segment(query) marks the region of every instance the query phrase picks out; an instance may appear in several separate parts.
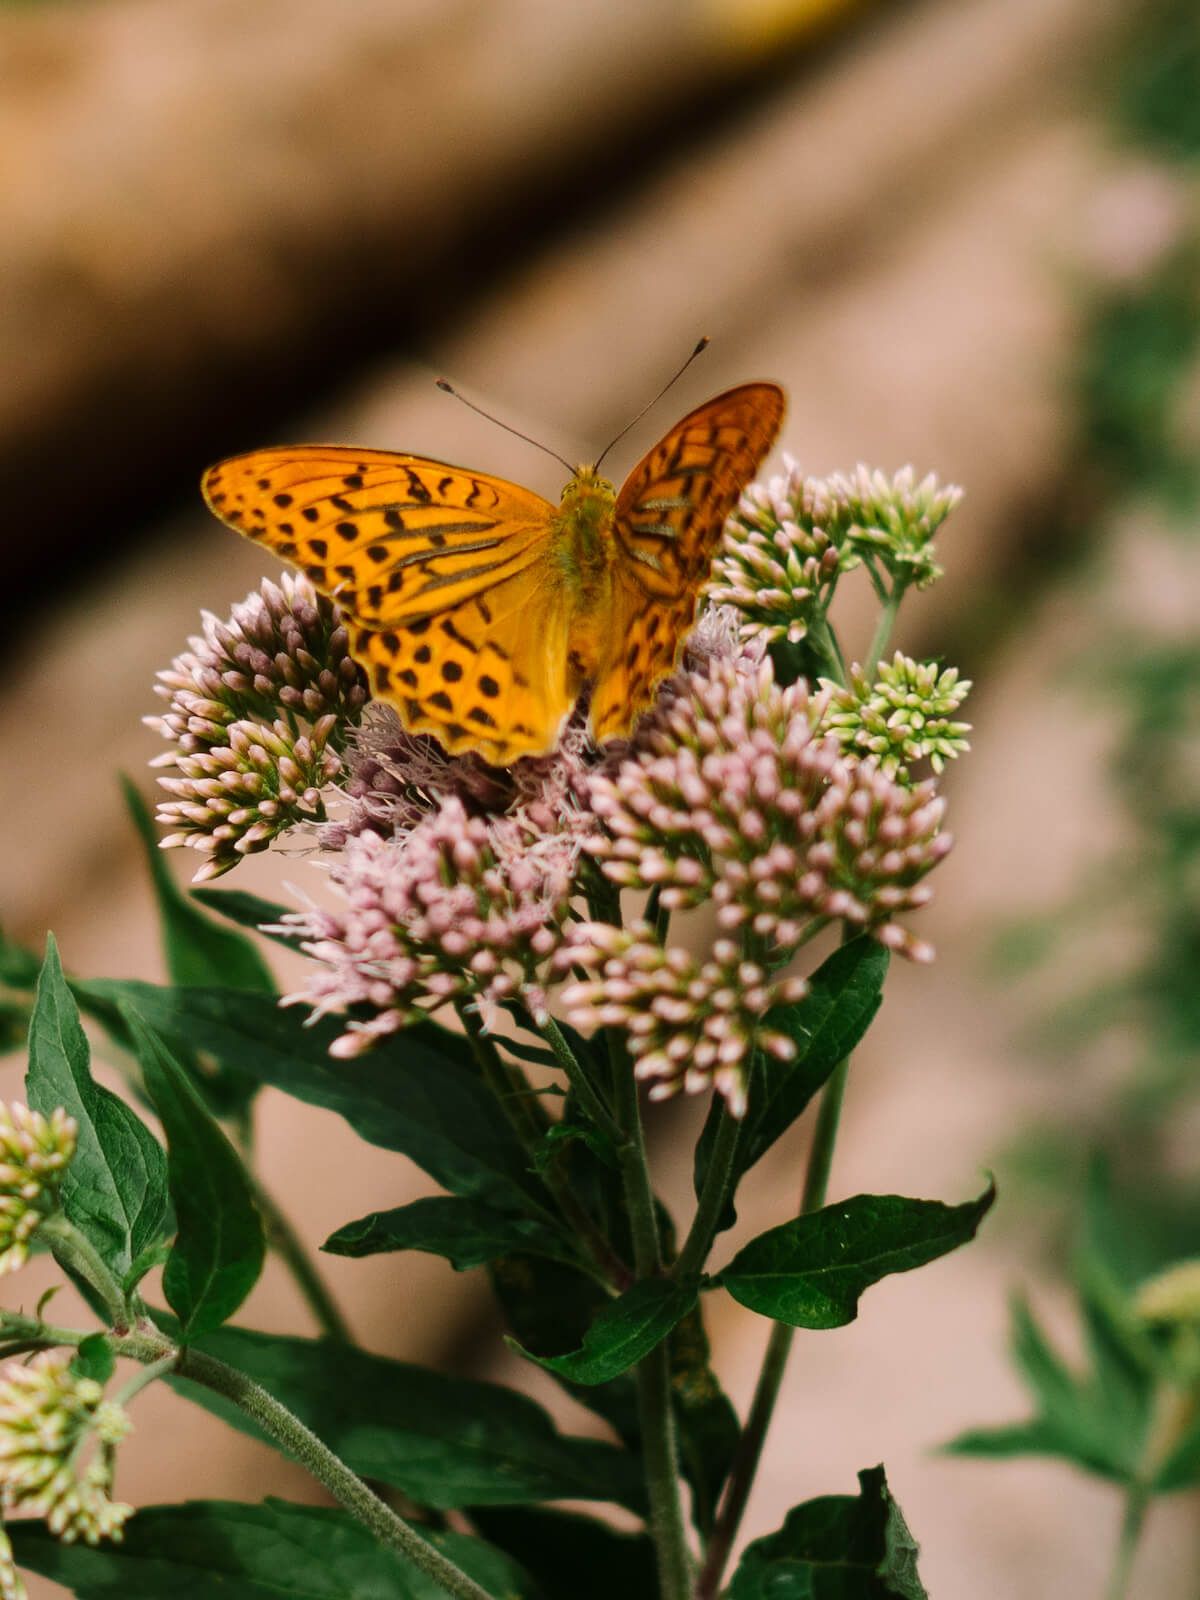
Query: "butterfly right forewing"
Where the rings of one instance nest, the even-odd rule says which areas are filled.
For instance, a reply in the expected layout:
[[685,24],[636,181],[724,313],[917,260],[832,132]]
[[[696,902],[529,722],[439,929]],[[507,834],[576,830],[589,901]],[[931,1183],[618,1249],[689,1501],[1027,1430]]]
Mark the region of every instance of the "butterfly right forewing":
[[684,417],[635,467],[618,495],[612,528],[619,558],[614,563],[609,655],[598,671],[591,709],[592,728],[598,741],[624,734],[651,700],[656,686],[677,664],[728,516],[773,444],[786,406],[782,390],[773,383],[752,383],[724,392]]

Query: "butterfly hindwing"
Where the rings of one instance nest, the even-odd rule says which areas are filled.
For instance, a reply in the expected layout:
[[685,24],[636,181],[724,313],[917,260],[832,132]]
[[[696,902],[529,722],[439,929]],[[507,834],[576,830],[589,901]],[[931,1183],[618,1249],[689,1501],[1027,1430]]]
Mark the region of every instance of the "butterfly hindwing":
[[752,383],[724,392],[683,418],[634,468],[617,496],[613,532],[618,553],[612,583],[611,651],[598,670],[590,721],[597,741],[627,733],[652,698],[656,685],[675,668],[728,517],[774,442],[784,413],[784,393],[773,383]]
[[366,670],[373,695],[394,705],[408,729],[433,735],[451,755],[473,750],[495,765],[506,766],[524,755],[543,754],[553,749],[578,692],[578,683],[568,683],[567,640],[570,613],[565,592],[554,580],[553,565],[541,561],[448,611],[381,630],[351,625],[350,649]]
[[357,621],[375,628],[449,609],[507,579],[536,559],[554,508],[532,491],[483,473],[473,473],[424,457],[337,446],[299,446],[263,450],[225,460],[206,472],[202,490],[218,518],[295,565]]

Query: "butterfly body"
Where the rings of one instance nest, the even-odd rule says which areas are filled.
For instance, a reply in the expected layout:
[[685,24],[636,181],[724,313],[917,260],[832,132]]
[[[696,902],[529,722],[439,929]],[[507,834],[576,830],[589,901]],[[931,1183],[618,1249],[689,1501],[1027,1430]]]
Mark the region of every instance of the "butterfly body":
[[581,690],[591,685],[591,728],[598,741],[626,734],[678,660],[727,517],[775,438],[785,405],[778,386],[759,382],[728,391],[690,413],[643,458],[619,491],[591,465],[577,468],[556,507],[520,485],[424,457],[338,446],[286,446],[232,458],[208,470],[203,485],[208,506],[229,525],[298,567],[345,612],[352,652],[368,675],[373,694],[393,704],[407,728],[435,736],[451,754],[473,750],[498,766],[553,749]]

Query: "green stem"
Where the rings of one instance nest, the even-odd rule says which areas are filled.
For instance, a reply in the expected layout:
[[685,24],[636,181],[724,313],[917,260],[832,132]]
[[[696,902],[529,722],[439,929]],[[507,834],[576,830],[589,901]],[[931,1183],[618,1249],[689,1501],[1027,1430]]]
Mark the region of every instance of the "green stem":
[[800,1215],[822,1208],[825,1202],[851,1058],[846,1057],[835,1068],[822,1091],[812,1145],[809,1153],[800,1206]]
[[[520,1069],[502,1061],[491,1040],[483,1032],[477,1018],[463,1007],[459,1014],[486,1083],[498,1099],[532,1167],[536,1167],[538,1148],[549,1124],[534,1112],[532,1088]],[[588,1254],[588,1270],[597,1271],[603,1282],[624,1290],[632,1280],[631,1273],[552,1161],[541,1165],[540,1178],[560,1213]],[[547,1211],[552,1224],[559,1219]],[[564,1038],[562,1044],[570,1052]]]
[[711,1600],[718,1594],[723,1574],[747,1504],[789,1357],[795,1329],[786,1324],[775,1322],[770,1335],[746,1422],[735,1449],[725,1491],[695,1590],[695,1600]]
[[178,1351],[173,1348],[156,1360],[141,1368],[113,1397],[115,1403],[127,1407],[141,1391],[177,1368],[179,1357]]
[[539,1025],[539,1029],[559,1064],[563,1069],[574,1092],[594,1125],[615,1144],[621,1141],[622,1131],[612,1114],[591,1083],[586,1073],[555,1020],[548,1016]]
[[446,1592],[460,1600],[492,1600],[487,1591],[431,1545],[366,1486],[316,1435],[253,1380],[222,1362],[191,1348],[181,1352],[177,1372],[233,1402],[292,1458],[300,1462],[331,1496],[380,1542],[398,1551]]
[[677,1260],[671,1270],[671,1275],[684,1281],[700,1274],[711,1249],[733,1186],[736,1168],[736,1156],[742,1129],[740,1121],[723,1108],[718,1122],[707,1171],[692,1224]]
[[485,1033],[477,1014],[465,1006],[457,1006],[456,1010],[485,1081],[500,1102],[506,1116],[527,1152],[531,1152],[550,1124],[525,1075],[517,1067],[501,1058],[492,1039]]
[[[691,1569],[679,1485],[679,1460],[671,1389],[668,1340],[664,1339],[637,1365],[636,1374],[641,1445],[659,1579],[660,1600],[688,1600],[691,1587]],[[618,1149],[625,1200],[631,1230],[638,1281],[656,1276],[662,1269],[661,1247],[636,1085],[631,1063],[612,1030],[609,1034],[618,1117],[624,1134]]]
[[[695,1591],[695,1600],[712,1600],[717,1595],[755,1477],[790,1354],[795,1329],[777,1321],[769,1338],[746,1423],[735,1451],[722,1502]],[[850,1062],[848,1056],[834,1069],[822,1093],[814,1135],[808,1159],[800,1205],[801,1215],[821,1208],[825,1202]]]
[[119,1282],[88,1239],[62,1212],[55,1212],[39,1224],[39,1231],[43,1238],[49,1240],[55,1258],[64,1268],[77,1274],[89,1284],[104,1304],[112,1328],[120,1333],[128,1329],[130,1318],[126,1299]]
[[823,613],[819,623],[814,623],[809,635],[809,642],[824,658],[827,676],[840,684],[845,684],[847,677],[847,672],[839,641],[835,632]]
[[883,604],[863,669],[865,675],[869,682],[873,682],[876,670],[889,641],[903,595],[903,589],[897,583]]
[[298,1234],[274,1198],[258,1179],[247,1169],[254,1191],[255,1201],[263,1219],[268,1243],[287,1267],[324,1336],[349,1344],[354,1342],[349,1326]]
[[[380,1542],[398,1551],[456,1600],[493,1600],[489,1593],[437,1550],[384,1502],[298,1418],[249,1377],[215,1358],[191,1348],[178,1349],[149,1324],[113,1340],[117,1353],[147,1365],[138,1387],[170,1369],[232,1402],[290,1457],[300,1463],[335,1499]],[[12,1313],[0,1312],[0,1328],[22,1338],[36,1338],[44,1347],[77,1346],[86,1335],[76,1330],[54,1327]],[[136,1392],[130,1384],[123,1396]]]
[[1127,1490],[1120,1532],[1113,1566],[1106,1591],[1106,1600],[1126,1600],[1132,1575],[1135,1558],[1150,1499],[1149,1491],[1141,1483],[1134,1483]]
[[1153,1491],[1152,1487],[1162,1466],[1194,1422],[1197,1397],[1193,1381],[1181,1387],[1173,1383],[1160,1383],[1156,1392],[1151,1423],[1134,1479],[1127,1487],[1119,1535],[1105,1600],[1127,1600],[1137,1552]]

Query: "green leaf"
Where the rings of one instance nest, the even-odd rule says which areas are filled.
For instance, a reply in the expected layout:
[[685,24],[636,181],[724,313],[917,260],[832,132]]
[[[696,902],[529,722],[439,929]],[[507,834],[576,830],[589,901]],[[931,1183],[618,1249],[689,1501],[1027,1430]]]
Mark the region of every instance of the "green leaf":
[[165,1298],[180,1319],[182,1337],[186,1342],[219,1326],[238,1309],[260,1275],[266,1250],[263,1229],[250,1183],[240,1158],[205,1106],[183,1070],[158,1037],[131,1007],[124,1011],[143,1072],[145,1085],[162,1122],[168,1145],[168,1180],[178,1233],[162,1274]]
[[729,1600],[928,1600],[916,1568],[918,1549],[889,1490],[882,1466],[859,1473],[859,1496],[827,1496],[804,1503],[788,1513],[781,1531],[751,1543],[745,1550],[729,1591]]
[[[273,930],[288,912],[288,907],[242,890],[203,885],[190,890],[190,898],[213,911],[237,926],[251,930],[289,949],[296,949],[305,937],[300,931],[288,933]],[[264,931],[267,926],[272,928],[271,932]]]
[[[58,1542],[41,1523],[25,1522],[8,1526],[18,1564],[63,1585],[80,1600],[209,1600],[218,1592],[222,1600],[384,1600],[445,1600],[445,1591],[398,1552],[384,1546],[346,1512],[269,1500],[258,1506],[224,1501],[199,1501],[142,1508],[128,1525],[121,1544],[96,1547]],[[453,1533],[427,1535],[429,1541],[495,1595],[533,1600],[534,1591],[512,1560],[476,1539]]]
[[82,1339],[70,1364],[71,1370],[76,1377],[91,1379],[103,1386],[110,1380],[115,1367],[115,1356],[113,1348],[106,1334],[96,1333]]
[[[544,1258],[514,1254],[491,1263],[490,1274],[493,1291],[503,1310],[507,1326],[527,1352],[537,1356],[552,1356],[565,1348],[581,1344],[588,1328],[611,1299],[606,1289],[581,1269]],[[637,1391],[633,1373],[626,1373],[602,1385],[583,1386],[552,1370],[551,1376],[579,1403],[604,1419],[631,1451],[640,1449]]]
[[648,1535],[622,1533],[592,1517],[554,1510],[518,1508],[472,1508],[472,1521],[485,1538],[517,1560],[548,1598],[560,1594],[568,1581],[571,1600],[613,1600],[614,1595],[639,1600],[658,1592],[654,1546]]
[[967,1430],[943,1447],[943,1453],[997,1459],[1003,1459],[1030,1454],[1060,1456],[1076,1459],[1072,1452],[1065,1449],[1063,1439],[1045,1419],[1036,1418],[1028,1421]]
[[[546,1412],[532,1400],[501,1385],[455,1378],[324,1340],[305,1340],[227,1327],[198,1341],[199,1348],[246,1373],[298,1416],[360,1475],[399,1488],[418,1502],[440,1508],[524,1503],[558,1499],[612,1500],[637,1510],[644,1497],[636,1460],[618,1445],[559,1434]],[[189,1380],[171,1378],[172,1386],[245,1432],[257,1433],[241,1411]]]
[[793,1326],[816,1329],[839,1327],[856,1318],[860,1293],[885,1276],[914,1269],[945,1254],[970,1240],[996,1197],[992,1185],[978,1199],[956,1206],[895,1196],[862,1195],[796,1218],[757,1237],[741,1250],[716,1278],[739,1302],[764,1315]]
[[180,986],[218,986],[275,994],[276,984],[255,944],[205,915],[177,885],[167,865],[154,822],[146,803],[130,779],[122,774],[121,783],[126,806],[141,839],[157,903],[168,971],[173,983]]
[[280,1008],[267,996],[223,990],[166,988],[130,981],[99,980],[75,984],[82,1001],[110,1010],[121,1000],[128,1000],[153,1029],[173,1044],[182,1041],[213,1056],[222,1064],[312,1104],[338,1113],[369,1143],[406,1154],[450,1192],[487,1200],[503,1209],[527,1210],[544,1196],[521,1147],[479,1075],[465,1040],[432,1023],[412,1026],[355,1060],[337,1060],[328,1049],[343,1028],[335,1018],[324,1018],[308,1026],[298,1008]]
[[523,1356],[578,1384],[589,1386],[605,1383],[637,1364],[669,1334],[697,1302],[697,1288],[662,1278],[644,1280],[604,1306],[585,1333],[580,1349],[555,1356],[535,1355],[512,1339],[506,1341]]
[[1077,1378],[1054,1351],[1023,1300],[1015,1299],[1012,1307],[1012,1356],[1037,1402],[1038,1414],[1030,1420],[1014,1424],[968,1430],[944,1447],[951,1454],[995,1457],[1036,1454],[1063,1458],[1097,1475],[1124,1484],[1135,1479],[1150,1418],[1149,1393],[1144,1404],[1132,1409],[1095,1378]]
[[502,1212],[480,1201],[436,1195],[388,1211],[372,1213],[337,1230],[321,1248],[335,1255],[358,1257],[401,1250],[415,1249],[446,1257],[458,1271],[470,1270],[518,1250],[571,1262],[577,1259],[568,1242],[538,1220]]
[[[861,935],[836,949],[810,978],[810,993],[800,1002],[774,1009],[767,1018],[769,1024],[795,1041],[798,1055],[790,1062],[768,1061],[754,1074],[736,1160],[738,1177],[750,1169],[799,1117],[841,1061],[857,1047],[879,1009],[890,957],[888,950],[868,935]],[[699,1195],[707,1175],[720,1112],[719,1101],[715,1101],[696,1148],[694,1182]],[[721,1225],[730,1226],[735,1218],[730,1206]]]
[[1200,1418],[1197,1418],[1178,1440],[1159,1466],[1154,1476],[1152,1486],[1157,1492],[1170,1492],[1197,1487],[1200,1482]]
[[32,990],[36,984],[39,972],[39,964],[36,954],[31,950],[10,940],[0,928],[0,985],[19,990]]
[[107,1265],[120,1277],[127,1272],[134,1258],[159,1238],[167,1209],[166,1157],[154,1136],[127,1103],[92,1080],[90,1054],[74,998],[64,978],[55,940],[49,936],[45,961],[38,979],[30,1035],[26,1092],[30,1106],[47,1115],[62,1105],[78,1124],[77,1146],[62,1187],[62,1203],[66,1216],[89,1239]]

